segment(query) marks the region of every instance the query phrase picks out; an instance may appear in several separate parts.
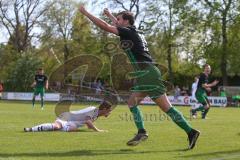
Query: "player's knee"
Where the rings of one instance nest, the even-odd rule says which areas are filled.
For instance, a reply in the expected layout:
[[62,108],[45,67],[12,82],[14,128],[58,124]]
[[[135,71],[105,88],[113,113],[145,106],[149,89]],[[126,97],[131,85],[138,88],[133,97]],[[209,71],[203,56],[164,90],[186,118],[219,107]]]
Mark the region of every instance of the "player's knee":
[[65,131],[68,132],[73,132],[78,130],[78,128],[74,127],[70,127]]
[[129,108],[133,107],[138,104],[135,100],[129,99],[127,102]]
[[59,123],[53,123],[53,126],[54,130],[58,130],[62,129],[62,125]]
[[69,125],[65,127],[64,131],[69,132],[73,132],[78,130],[77,126],[75,125]]
[[204,105],[205,110],[206,109],[209,109],[210,108],[209,104],[208,104]]
[[131,108],[135,105],[132,103],[130,102],[132,101],[127,101],[128,107]]

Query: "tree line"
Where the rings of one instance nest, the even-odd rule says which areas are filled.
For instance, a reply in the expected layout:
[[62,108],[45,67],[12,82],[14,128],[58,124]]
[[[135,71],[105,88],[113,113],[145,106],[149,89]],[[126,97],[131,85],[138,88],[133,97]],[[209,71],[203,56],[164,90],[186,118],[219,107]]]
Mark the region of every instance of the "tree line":
[[[240,77],[239,48],[240,50],[240,2],[237,0],[223,0],[219,1],[211,0],[132,0],[128,1],[120,0],[105,0],[100,2],[96,1],[86,4],[92,9],[97,8],[99,17],[109,22],[111,21],[102,15],[103,8],[108,7],[114,14],[123,10],[129,10],[135,14],[137,28],[145,33],[151,53],[157,63],[165,66],[166,70],[163,75],[166,80],[173,84],[177,84],[181,86],[189,86],[192,82],[194,77],[202,71],[201,66],[206,63],[210,64],[213,69],[213,76],[221,79],[221,85],[236,85]],[[70,0],[66,1],[62,0],[16,0],[10,1],[4,0],[0,0],[0,28],[7,35],[8,39],[0,45],[0,80],[4,82],[7,90],[22,91],[31,90],[30,85],[32,83],[35,72],[38,67],[43,67],[47,75],[49,75],[60,66],[72,58],[84,54],[94,55],[101,59],[104,65],[102,70],[99,76],[109,81],[112,63],[112,57],[123,52],[118,46],[119,39],[112,35],[98,29],[78,12],[79,1]],[[123,74],[119,74],[115,79],[124,79]],[[115,81],[120,84],[121,81]]]

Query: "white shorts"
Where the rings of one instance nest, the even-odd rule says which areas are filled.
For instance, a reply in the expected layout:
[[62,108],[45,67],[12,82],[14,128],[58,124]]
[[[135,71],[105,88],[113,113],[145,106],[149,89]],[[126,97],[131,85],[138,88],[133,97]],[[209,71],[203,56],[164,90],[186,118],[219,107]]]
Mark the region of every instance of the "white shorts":
[[57,118],[55,122],[57,122],[61,124],[62,126],[61,132],[62,131],[68,132],[70,128],[73,129],[73,128],[76,129],[84,125],[83,124],[83,123],[75,121],[65,121],[58,118]]

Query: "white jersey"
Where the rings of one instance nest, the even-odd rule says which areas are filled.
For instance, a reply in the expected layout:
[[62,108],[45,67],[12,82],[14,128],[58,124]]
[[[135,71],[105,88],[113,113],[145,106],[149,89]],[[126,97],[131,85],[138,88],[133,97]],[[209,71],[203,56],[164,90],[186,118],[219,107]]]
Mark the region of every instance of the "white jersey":
[[199,103],[198,105],[195,95],[197,88],[198,84],[198,80],[192,84],[192,99],[195,103],[192,104],[192,109],[195,109],[199,107]]
[[60,115],[57,119],[56,121],[61,123],[63,127],[64,130],[66,130],[65,128],[70,125],[72,126],[74,125],[78,128],[84,125],[87,118],[88,117],[90,117],[94,122],[97,118],[98,116],[98,109],[95,107],[94,106],[90,106],[90,107],[76,111],[65,112],[61,114]]
[[198,81],[198,80],[192,84],[192,98],[196,99],[195,98],[195,94],[197,89]]

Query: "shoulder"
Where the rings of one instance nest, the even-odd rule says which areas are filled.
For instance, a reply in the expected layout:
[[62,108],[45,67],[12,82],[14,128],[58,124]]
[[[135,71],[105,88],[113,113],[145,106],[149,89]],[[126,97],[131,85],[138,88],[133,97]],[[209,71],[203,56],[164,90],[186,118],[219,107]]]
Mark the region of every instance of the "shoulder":
[[98,108],[94,106],[89,106],[91,107],[87,107],[86,113],[90,118],[91,116],[91,118],[93,121],[97,119],[98,113]]
[[94,106],[90,106],[86,108],[96,109],[96,107]]
[[131,28],[129,27],[125,27],[117,26],[117,29],[120,30],[127,31],[131,31]]
[[95,106],[90,106],[84,109],[87,111],[93,111],[97,109]]
[[207,76],[203,73],[202,72],[199,76],[199,79],[205,78]]
[[119,27],[118,25],[117,29],[119,34],[119,36],[124,36],[130,33],[136,32],[136,28],[134,26],[124,27]]
[[200,73],[199,77],[200,76],[205,76],[205,74],[204,73]]

